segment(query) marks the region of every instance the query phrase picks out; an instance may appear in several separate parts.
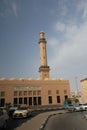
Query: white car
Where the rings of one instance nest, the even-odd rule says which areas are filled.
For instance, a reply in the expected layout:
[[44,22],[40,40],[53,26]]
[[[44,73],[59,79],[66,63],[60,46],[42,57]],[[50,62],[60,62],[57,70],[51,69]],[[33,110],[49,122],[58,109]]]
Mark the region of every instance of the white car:
[[13,118],[25,118],[31,116],[32,111],[30,110],[32,109],[28,109],[30,108],[26,105],[21,105],[18,109],[14,111],[13,116]]
[[6,129],[7,125],[7,124],[9,117],[7,113],[7,111],[2,108],[0,108],[0,128]]
[[80,104],[80,110],[85,111],[83,110],[87,110],[87,104]]
[[79,104],[75,104],[74,107],[74,111],[77,111],[75,112],[80,111],[80,105]]

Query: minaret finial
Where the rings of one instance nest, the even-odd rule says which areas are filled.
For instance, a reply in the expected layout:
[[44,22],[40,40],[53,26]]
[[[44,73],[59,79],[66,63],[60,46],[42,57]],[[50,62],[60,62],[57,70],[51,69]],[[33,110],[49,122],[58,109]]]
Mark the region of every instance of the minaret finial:
[[43,39],[44,37],[44,32],[42,30],[40,33],[40,39]]

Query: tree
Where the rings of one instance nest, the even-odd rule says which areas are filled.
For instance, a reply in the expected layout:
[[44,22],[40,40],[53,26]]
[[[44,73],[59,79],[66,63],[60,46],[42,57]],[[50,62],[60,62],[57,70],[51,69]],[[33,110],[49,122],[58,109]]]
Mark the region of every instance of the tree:
[[72,103],[72,99],[70,98],[67,99],[68,104],[71,104]]
[[75,103],[79,103],[79,99],[75,99],[75,101],[74,99]]

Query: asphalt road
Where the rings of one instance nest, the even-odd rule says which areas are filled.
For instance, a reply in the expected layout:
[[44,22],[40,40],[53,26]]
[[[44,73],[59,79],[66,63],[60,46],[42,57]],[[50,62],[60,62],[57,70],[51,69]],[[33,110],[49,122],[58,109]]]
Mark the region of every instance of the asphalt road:
[[[38,112],[34,112],[32,116],[27,118],[14,119],[11,117],[9,118],[6,130],[14,130],[18,127],[22,125],[24,123],[25,123],[32,118],[38,114],[41,113],[40,111]],[[1,130],[1,129],[0,128],[0,130]]]
[[87,112],[73,112],[75,113],[71,113],[59,114],[55,115],[49,118],[49,119],[44,129],[45,130],[87,130],[87,119],[84,118],[84,114],[87,114]]
[[[6,130],[14,130],[18,127],[20,127],[24,122],[26,124],[27,121],[32,120],[30,119],[41,113],[47,112],[49,110],[45,111],[47,110],[39,110],[37,111],[33,111],[32,116],[27,118],[14,119],[11,117],[9,118]],[[50,111],[51,111],[51,110],[50,109]],[[0,130],[1,130],[1,129],[0,128]]]

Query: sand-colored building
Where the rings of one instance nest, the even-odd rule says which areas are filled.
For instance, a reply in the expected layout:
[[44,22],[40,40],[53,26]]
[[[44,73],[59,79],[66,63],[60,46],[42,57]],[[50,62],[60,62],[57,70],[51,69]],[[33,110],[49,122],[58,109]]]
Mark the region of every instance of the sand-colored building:
[[87,78],[86,78],[84,79],[83,79],[80,81],[81,85],[82,98],[82,102],[85,103],[87,103]]
[[40,48],[40,64],[39,71],[40,77],[37,79],[31,79],[33,78],[25,79],[22,78],[18,79],[12,78],[8,80],[9,79],[1,78],[0,81],[0,105],[3,106],[7,103],[16,104],[29,104],[29,106],[33,106],[36,105],[40,106],[51,105],[63,105],[65,99],[70,98],[70,87],[69,80],[59,79],[50,79],[50,67],[48,66],[47,59],[46,43],[47,43],[45,38],[44,36],[44,32],[40,32],[39,46]]

